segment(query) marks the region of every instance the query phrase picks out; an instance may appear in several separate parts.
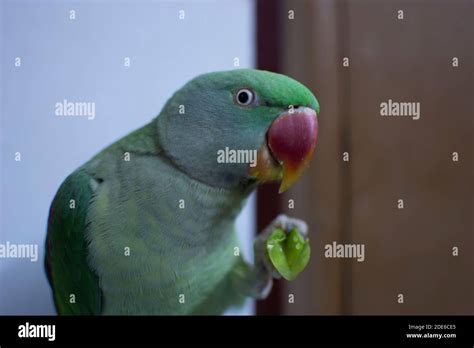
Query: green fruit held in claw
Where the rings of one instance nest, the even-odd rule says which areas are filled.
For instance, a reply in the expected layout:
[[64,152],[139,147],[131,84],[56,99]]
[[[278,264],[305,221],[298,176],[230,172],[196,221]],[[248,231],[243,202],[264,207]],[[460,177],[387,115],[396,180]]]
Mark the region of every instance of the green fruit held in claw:
[[281,229],[277,228],[270,236],[267,240],[266,246],[269,257],[273,265],[282,277],[290,281],[295,279],[298,274],[302,272],[308,263],[310,258],[310,248],[309,239],[305,240],[298,232],[297,229],[293,229],[287,234]]

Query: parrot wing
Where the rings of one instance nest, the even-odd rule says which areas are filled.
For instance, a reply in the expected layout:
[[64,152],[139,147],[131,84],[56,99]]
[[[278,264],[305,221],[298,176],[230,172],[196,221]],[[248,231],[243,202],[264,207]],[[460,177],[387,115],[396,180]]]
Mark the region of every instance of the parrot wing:
[[45,266],[48,279],[52,287],[56,307],[58,314],[75,315],[96,315],[101,313],[102,297],[98,277],[89,266],[87,261],[88,245],[85,234],[87,223],[86,217],[95,189],[99,184],[96,180],[83,171],[79,170],[68,176],[59,189],[51,205],[48,221],[48,233],[46,241],[46,249]]

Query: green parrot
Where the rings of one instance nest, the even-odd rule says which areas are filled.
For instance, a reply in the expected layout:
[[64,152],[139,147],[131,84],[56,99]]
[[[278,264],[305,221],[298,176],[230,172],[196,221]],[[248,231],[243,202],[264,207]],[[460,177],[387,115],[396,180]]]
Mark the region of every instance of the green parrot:
[[[159,115],[148,124],[113,143],[67,177],[58,190],[50,207],[46,245],[45,268],[52,289],[57,313],[63,315],[220,314],[230,307],[237,306],[247,297],[265,298],[271,289],[273,278],[284,277],[291,280],[303,269],[309,259],[307,228],[303,221],[280,215],[254,240],[254,264],[246,262],[236,250],[239,245],[234,222],[250,193],[261,183],[280,180],[280,192],[284,191],[298,179],[315,150],[318,127],[319,103],[310,90],[300,83],[286,76],[270,72],[250,69],[239,70],[209,73],[196,77],[175,93],[167,102]],[[226,161],[218,161],[223,150],[227,153]]]

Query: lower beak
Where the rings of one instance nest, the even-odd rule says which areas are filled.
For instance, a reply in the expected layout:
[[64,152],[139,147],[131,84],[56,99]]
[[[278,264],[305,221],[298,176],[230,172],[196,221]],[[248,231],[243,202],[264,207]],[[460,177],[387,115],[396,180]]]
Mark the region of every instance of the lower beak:
[[261,181],[270,181],[281,180],[279,191],[281,193],[285,191],[296,182],[307,166],[315,150],[318,130],[318,126],[316,113],[313,109],[306,107],[286,111],[278,116],[272,124],[267,132],[267,139],[257,153],[257,164],[254,168],[250,168],[250,175]]

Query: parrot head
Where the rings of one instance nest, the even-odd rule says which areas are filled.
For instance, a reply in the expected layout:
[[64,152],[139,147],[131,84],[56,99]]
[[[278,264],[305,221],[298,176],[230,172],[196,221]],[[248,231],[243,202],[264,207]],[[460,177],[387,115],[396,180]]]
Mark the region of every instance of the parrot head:
[[197,180],[217,188],[246,188],[262,182],[273,181],[281,181],[280,192],[285,191],[297,180],[307,165],[315,150],[318,128],[319,103],[310,90],[300,83],[286,76],[265,71],[245,69],[210,73],[196,77],[175,93],[165,106],[157,120],[159,141],[168,158],[182,171]]

